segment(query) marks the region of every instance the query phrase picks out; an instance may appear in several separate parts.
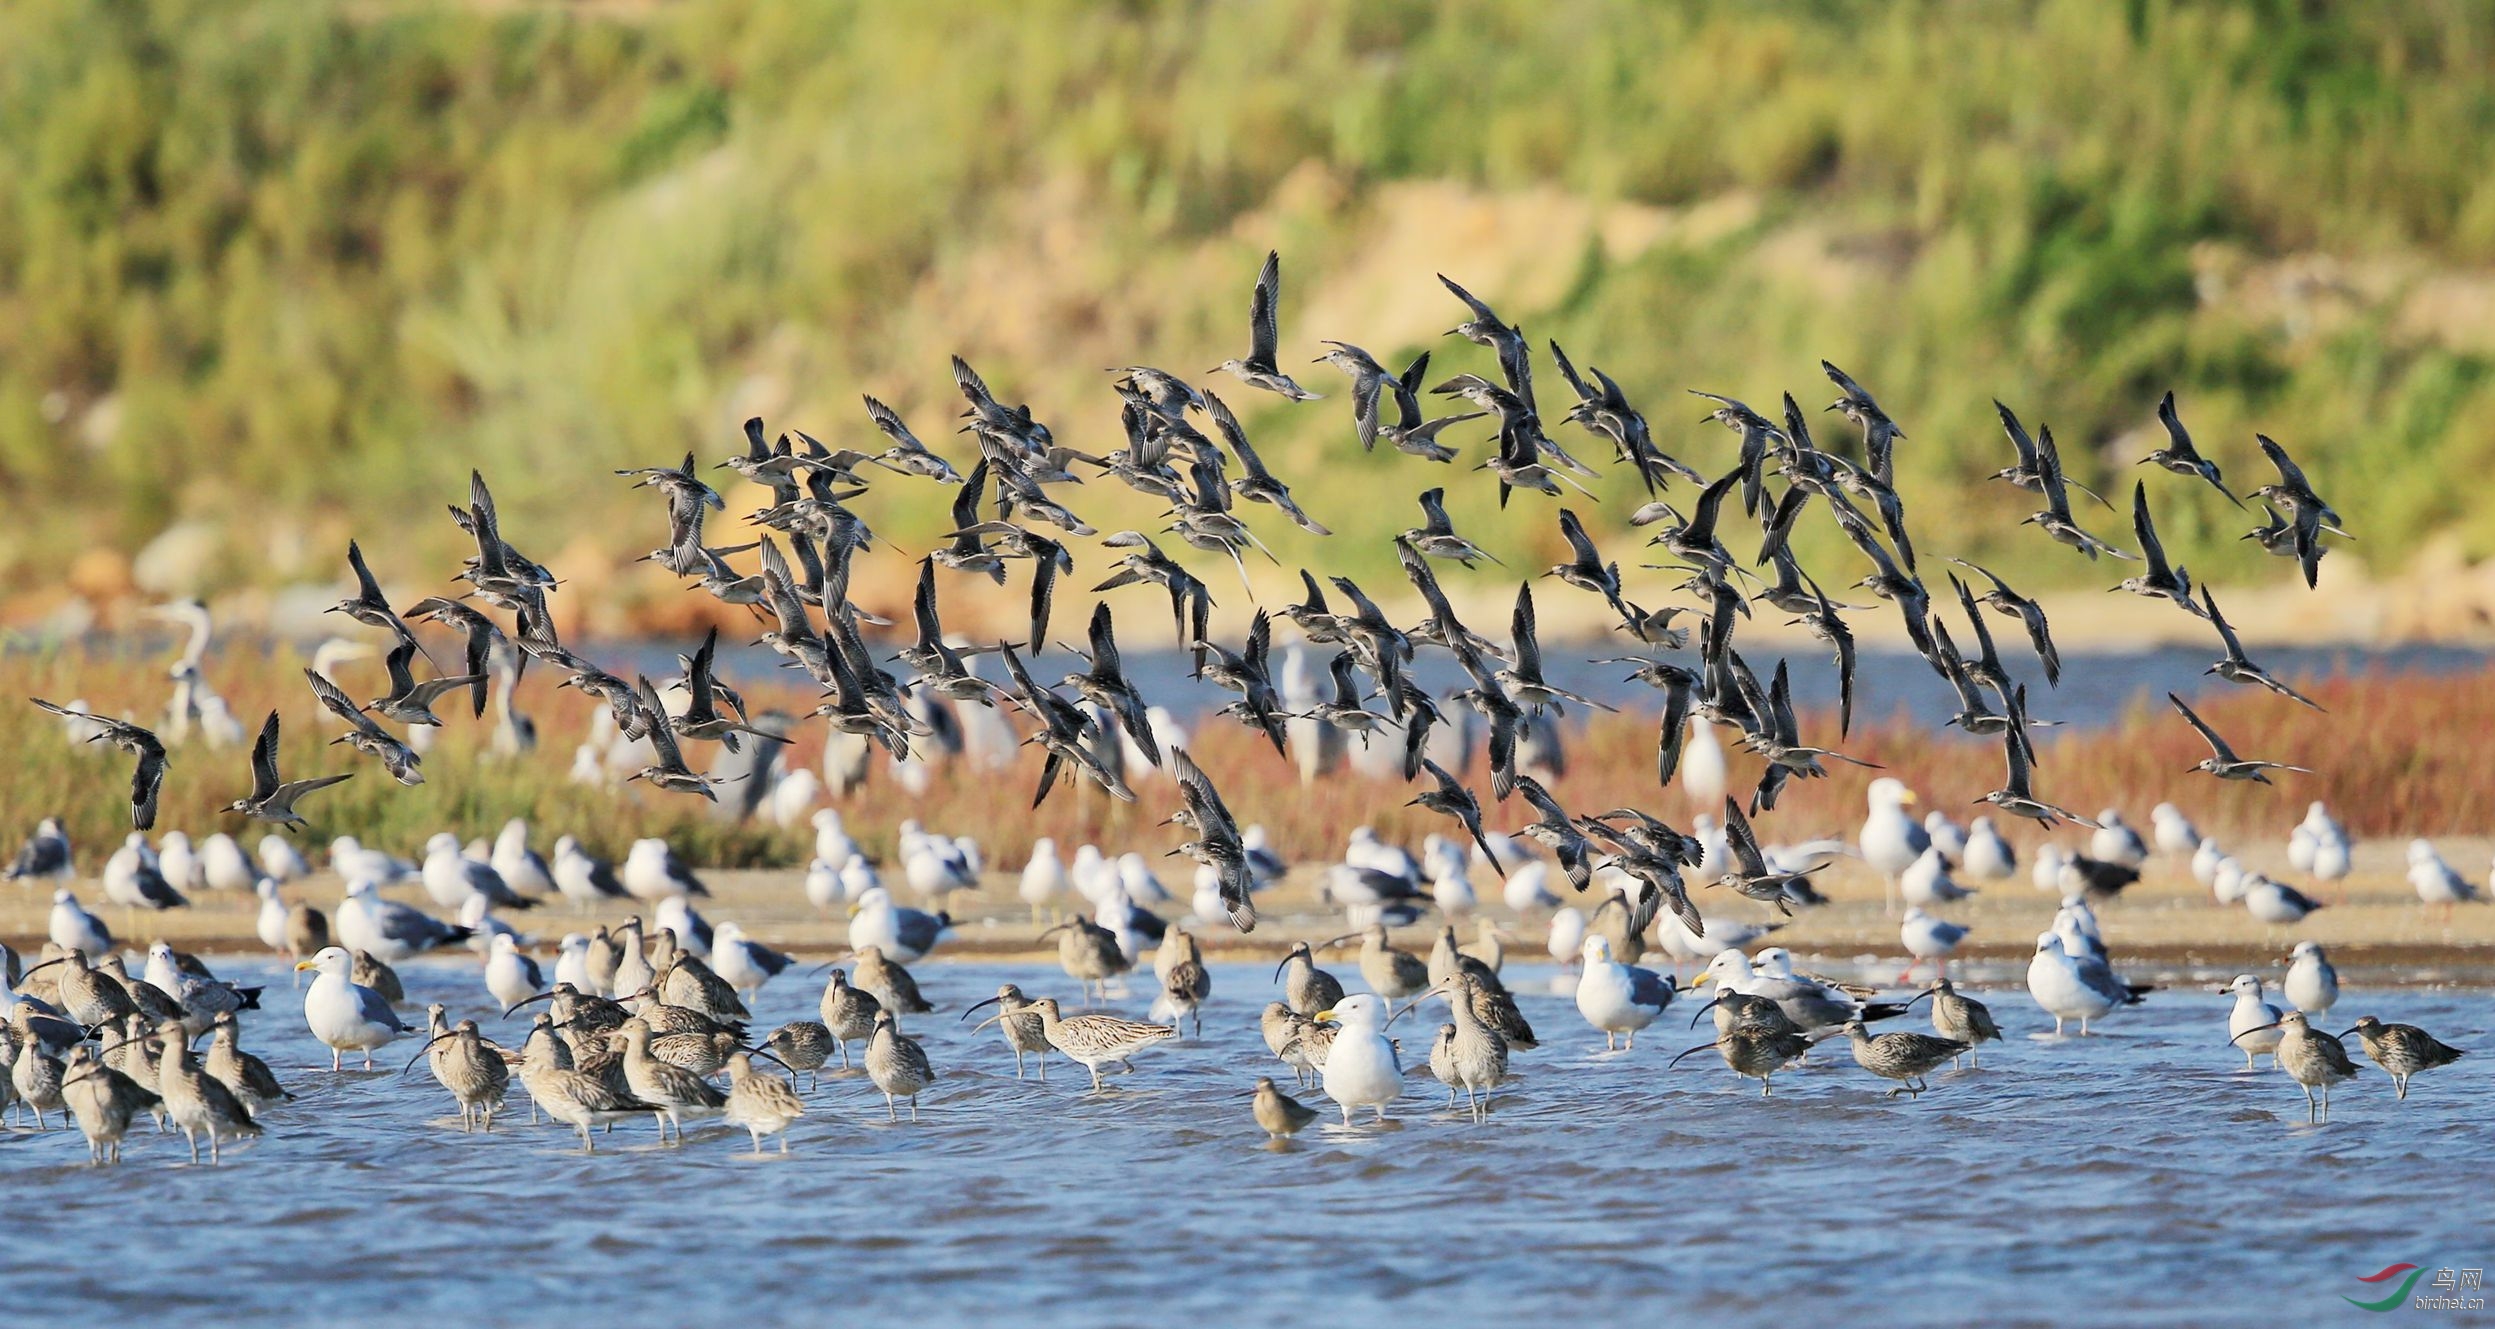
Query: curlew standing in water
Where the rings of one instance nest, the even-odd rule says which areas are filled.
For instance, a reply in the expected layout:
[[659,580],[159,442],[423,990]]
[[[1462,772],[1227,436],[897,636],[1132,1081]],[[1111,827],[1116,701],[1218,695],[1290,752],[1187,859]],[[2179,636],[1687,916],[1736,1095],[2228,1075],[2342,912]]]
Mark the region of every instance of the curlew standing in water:
[[1876,1075],[1901,1082],[1888,1093],[1892,1098],[1902,1093],[1917,1096],[1927,1088],[1923,1076],[1968,1051],[1971,1045],[1959,1040],[1903,1031],[1873,1035],[1859,1018],[1843,1026],[1857,1064]]
[[189,1141],[192,1163],[198,1162],[197,1139],[204,1134],[210,1145],[210,1164],[221,1163],[221,1141],[258,1136],[263,1132],[250,1112],[225,1084],[203,1072],[178,1020],[163,1024],[157,1033],[164,1043],[157,1088],[168,1116]]
[[[1092,1089],[1102,1089],[1101,1066],[1114,1064],[1132,1070],[1129,1057],[1155,1044],[1178,1036],[1177,1028],[1095,1013],[1065,1017],[1055,998],[1043,998],[1030,1002],[1023,1010],[1039,1018],[1049,1045],[1085,1066],[1092,1076]],[[980,1026],[1011,1018],[1002,1012]]]
[[1447,1003],[1453,1021],[1440,1027],[1429,1061],[1432,1074],[1450,1089],[1450,1104],[1454,1093],[1460,1090],[1466,1097],[1468,1115],[1477,1123],[1487,1120],[1486,1096],[1506,1078],[1509,1056],[1509,1042],[1475,1012],[1471,990],[1475,980],[1461,973],[1444,985],[1429,989],[1425,995],[1441,997]]
[[2387,1024],[2368,1014],[2346,1033],[2360,1034],[2365,1054],[2392,1077],[2399,1099],[2404,1101],[2410,1077],[2419,1072],[2451,1064],[2465,1055],[2464,1051],[2450,1047],[2418,1027],[2402,1024]]
[[938,1078],[921,1043],[900,1032],[892,1011],[878,1011],[874,1017],[872,1035],[864,1059],[870,1079],[887,1099],[888,1119],[897,1121],[896,1100],[906,1098],[911,1102],[913,1123],[919,1121],[917,1096]]
[[741,1049],[730,1056],[727,1066],[730,1081],[723,1116],[729,1124],[746,1127],[752,1137],[754,1153],[761,1153],[763,1136],[778,1135],[780,1153],[788,1153],[786,1128],[805,1113],[804,1103],[785,1079],[753,1068],[751,1056]]
[[784,1024],[770,1034],[762,1045],[793,1073],[803,1072],[809,1077],[808,1089],[818,1086],[820,1069],[831,1058],[838,1041],[823,1022],[798,1019]]
[[699,1074],[652,1053],[653,1031],[648,1021],[637,1016],[622,1025],[619,1032],[624,1044],[623,1066],[625,1082],[633,1096],[651,1105],[652,1114],[659,1119],[663,1144],[672,1125],[677,1143],[682,1144],[684,1120],[718,1115],[725,1107],[725,1095]]
[[2327,1124],[2331,1086],[2353,1078],[2359,1071],[2338,1039],[2311,1028],[2307,1015],[2299,1011],[2285,1014],[2274,1026],[2282,1032],[2274,1059],[2303,1089],[2308,1102],[2308,1124]]
[[1302,1016],[1310,1016],[1339,1004],[1345,994],[1341,984],[1333,975],[1315,966],[1310,946],[1304,940],[1292,943],[1284,959],[1277,967],[1275,979],[1283,982],[1287,1004],[1293,1012]]
[[1976,1051],[1981,1042],[2001,1040],[2002,1035],[1988,1007],[1981,1001],[1958,992],[1951,981],[1944,977],[1907,1004],[1929,997],[1933,1001],[1932,1022],[1935,1032],[1943,1038],[1966,1044],[1965,1058],[1970,1067],[1981,1066]]
[[[467,1133],[480,1127],[490,1133],[494,1117],[504,1102],[511,1074],[501,1049],[484,1040],[474,1019],[464,1019],[455,1026],[444,1027],[443,1008],[437,1003],[427,1012],[435,1031],[418,1055],[426,1059],[435,1078],[459,1103],[462,1132]],[[407,1068],[412,1068],[415,1060],[412,1056]]]
[[1044,1082],[1047,1054],[1050,1050],[1042,1016],[1028,1010],[1032,1002],[1016,984],[1008,983],[1000,985],[995,996],[974,1004],[963,1012],[961,1020],[967,1020],[971,1012],[993,1005],[999,1008],[999,1017],[995,1020],[1015,1058],[1017,1079],[1024,1078],[1025,1054],[1038,1054],[1038,1078]]
[[[1741,1077],[1760,1079],[1762,1098],[1771,1095],[1772,1075],[1809,1051],[1811,1041],[1799,1032],[1754,1026],[1737,1026],[1719,1033],[1715,1040],[1683,1051],[1667,1063],[1667,1069],[1689,1056],[1712,1048],[1720,1053],[1727,1067]],[[1774,1009],[1773,1003],[1753,1003],[1766,1009]]]
[[[137,1114],[160,1104],[159,1094],[99,1060],[93,1050],[82,1045],[73,1048],[61,1080],[59,1096],[87,1139],[92,1164],[118,1163],[129,1124]],[[20,1055],[40,1055],[31,1051]]]
[[660,1110],[598,1075],[562,1064],[563,1046],[557,1039],[532,1036],[526,1046],[528,1054],[519,1074],[523,1086],[546,1115],[577,1130],[585,1152],[596,1151],[589,1129],[651,1114]]
[[1079,915],[1043,931],[1036,940],[1043,940],[1052,935],[1058,936],[1059,962],[1065,973],[1078,981],[1086,999],[1091,998],[1096,988],[1105,1000],[1107,980],[1130,971],[1133,965],[1118,944],[1116,934]]
[[211,1045],[203,1063],[207,1073],[219,1080],[255,1115],[274,1103],[293,1100],[294,1095],[285,1090],[263,1059],[239,1047],[239,1019],[231,1010],[215,1015]]

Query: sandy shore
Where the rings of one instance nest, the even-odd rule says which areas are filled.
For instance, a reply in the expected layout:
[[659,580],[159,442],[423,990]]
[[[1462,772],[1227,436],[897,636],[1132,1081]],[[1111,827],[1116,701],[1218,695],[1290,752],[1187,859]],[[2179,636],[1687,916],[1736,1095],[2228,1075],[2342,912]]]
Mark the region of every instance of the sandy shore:
[[[2144,880],[2098,910],[2109,945],[2126,968],[2182,974],[2213,970],[2269,972],[2299,939],[2325,943],[2342,971],[2361,972],[2378,985],[2495,982],[2495,907],[2463,906],[2448,923],[2430,917],[2403,879],[2404,842],[2381,841],[2359,846],[2355,874],[2335,892],[2320,892],[2327,906],[2292,928],[2261,924],[2240,908],[2218,908],[2180,862],[2153,861]],[[1814,965],[1889,981],[1904,964],[1895,921],[1883,912],[1880,881],[1861,866],[1847,862],[1820,874],[1832,903],[1787,921],[1775,938]],[[846,944],[846,918],[819,915],[804,901],[798,872],[721,871],[704,874],[714,896],[697,904],[713,922],[733,918],[770,943],[810,958],[828,957]],[[2022,872],[1946,912],[1974,929],[1955,960],[1974,981],[2016,981],[2056,901],[2030,885]],[[975,893],[956,894],[946,903],[957,920],[954,933],[931,960],[1050,958],[1034,940],[1040,929],[1014,895],[1015,875],[997,872]],[[1266,918],[1254,934],[1242,936],[1225,925],[1196,928],[1212,959],[1274,961],[1291,940],[1323,941],[1342,931],[1340,914],[1319,911],[1313,892],[1314,871],[1305,867],[1259,899]],[[205,893],[194,908],[134,919],[102,908],[118,939],[135,947],[161,937],[187,949],[213,953],[257,952],[255,901],[245,895]],[[29,954],[42,944],[50,896],[43,889],[9,888],[0,893],[0,938]],[[580,915],[558,901],[508,918],[550,955],[562,933],[619,921],[631,910],[615,907]],[[1490,898],[1486,912],[1512,931],[1511,952],[1539,958],[1548,920],[1516,918]],[[2472,879],[2484,880],[2490,842],[2452,839],[2441,844],[2447,859]],[[341,890],[336,880],[322,875],[290,889],[290,896],[332,909]],[[1704,891],[1700,903],[1734,918],[1761,918],[1755,905]],[[1400,943],[1424,951],[1435,935],[1435,922],[1400,933]],[[2254,864],[2292,883],[2281,850],[2274,861],[2256,850]],[[80,897],[94,907],[100,895],[92,883],[79,884]],[[422,891],[410,885],[392,894],[422,904]],[[1355,966],[1347,950],[1331,966],[1347,973]],[[1184,914],[1184,904],[1162,908],[1165,915]]]

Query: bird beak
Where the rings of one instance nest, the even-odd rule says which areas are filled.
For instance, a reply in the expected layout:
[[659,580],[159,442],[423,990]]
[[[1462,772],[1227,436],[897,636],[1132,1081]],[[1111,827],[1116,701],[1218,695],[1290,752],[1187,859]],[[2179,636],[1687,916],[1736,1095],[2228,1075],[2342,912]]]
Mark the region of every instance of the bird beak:
[[1912,789],[1902,792],[1899,802],[1904,805],[1915,805],[1919,803],[1919,797]]
[[1713,980],[1712,970],[1700,973],[1691,983],[1692,990],[1707,984]]
[[1698,1008],[1692,1017],[1690,1027],[1695,1029],[1700,1019],[1706,1012],[1715,1008],[1721,1004],[1722,997],[1719,997]]
[[1337,937],[1321,944],[1317,949],[1329,949],[1349,941],[1360,940],[1362,934],[1354,933]]
[[977,1010],[997,1003],[1001,999],[993,997],[973,1004],[964,1010],[957,1023],[968,1018],[969,1014]]
[[523,1007],[542,1000],[549,1000],[556,994],[551,990],[522,999],[503,1012],[503,1018],[507,1019],[514,1013]]
[[433,1045],[447,1038],[454,1036],[456,1030],[450,1030],[430,1038],[416,1052],[402,1068],[399,1076],[404,1077]]
[[2343,1040],[2350,1035],[2359,1032],[2358,1028],[2352,1027],[2348,1030],[2332,1036],[2336,1039]]
[[2281,1023],[2276,1021],[2247,1029],[2229,1039],[2230,1045],[2252,1033],[2281,1027]]
[[308,959],[298,962],[293,968],[298,972],[317,969],[317,961]]
[[1714,1048],[1717,1044],[1712,1041],[1693,1047],[1678,1054],[1667,1063],[1667,1070],[1676,1065],[1680,1061],[1693,1054]]

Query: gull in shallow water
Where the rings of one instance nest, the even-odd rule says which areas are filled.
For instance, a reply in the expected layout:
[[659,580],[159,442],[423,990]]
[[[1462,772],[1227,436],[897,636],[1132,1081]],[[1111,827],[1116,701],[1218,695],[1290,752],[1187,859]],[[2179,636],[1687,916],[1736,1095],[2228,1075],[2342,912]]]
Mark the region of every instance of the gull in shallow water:
[[2067,1020],[2078,1019],[2082,1037],[2091,1033],[2090,1023],[2122,1005],[2137,1004],[2148,989],[2129,985],[2116,978],[2104,959],[2074,954],[2057,932],[2040,933],[2027,974],[2027,988],[2037,1004],[2055,1019],[2055,1035],[2062,1035]]
[[2257,1056],[2265,1053],[2275,1055],[2281,1039],[2278,1027],[2282,1014],[2279,1008],[2265,1000],[2263,983],[2257,976],[2247,974],[2238,976],[2219,991],[2233,994],[2234,1000],[2228,1020],[2231,1041],[2246,1054],[2248,1070],[2254,1069]]
[[1384,998],[1366,993],[1348,996],[1328,1010],[1316,1013],[1315,1019],[1340,1025],[1322,1066],[1322,1082],[1325,1093],[1339,1105],[1345,1126],[1351,1125],[1355,1109],[1370,1107],[1380,1122],[1386,1120],[1386,1106],[1402,1095],[1402,1069],[1397,1051],[1384,1031],[1387,1012]]
[[314,1036],[333,1050],[333,1072],[342,1069],[341,1058],[346,1050],[363,1052],[366,1070],[372,1069],[372,1051],[411,1031],[377,990],[354,983],[350,975],[354,961],[346,949],[333,946],[296,965],[296,970],[316,970],[319,975],[304,995],[304,1018]]
[[1606,1034],[1606,1051],[1618,1048],[1624,1036],[1628,1048],[1633,1049],[1636,1034],[1657,1019],[1669,1005],[1676,991],[1670,982],[1653,971],[1615,962],[1609,938],[1591,935],[1581,943],[1582,964],[1575,995],[1576,1007],[1589,1024]]

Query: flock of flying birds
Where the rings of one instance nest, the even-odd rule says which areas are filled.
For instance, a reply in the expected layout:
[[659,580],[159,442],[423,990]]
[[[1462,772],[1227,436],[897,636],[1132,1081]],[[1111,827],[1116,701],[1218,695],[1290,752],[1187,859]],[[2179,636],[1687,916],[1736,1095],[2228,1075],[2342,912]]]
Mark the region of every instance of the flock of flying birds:
[[[1167,505],[1162,534],[1237,567],[1266,550],[1246,516],[1259,503],[1311,534],[1328,534],[1252,447],[1237,411],[1210,387],[1144,364],[1113,369],[1124,446],[1097,456],[1063,445],[1028,405],[1004,400],[960,357],[950,365],[977,454],[964,474],[881,400],[863,399],[882,449],[841,449],[749,419],[742,448],[714,465],[769,489],[752,544],[714,545],[705,524],[727,506],[698,459],[616,472],[664,500],[669,532],[649,560],[767,623],[758,640],[821,686],[815,717],[902,760],[930,732],[921,697],[1012,708],[1045,755],[1034,803],[1069,780],[1133,802],[1118,755],[1125,743],[1176,777],[1186,854],[1218,876],[1221,901],[1239,931],[1255,928],[1250,848],[1215,782],[1180,746],[1164,751],[1122,659],[1110,600],[1094,603],[1083,648],[1055,648],[1080,664],[1051,685],[1037,671],[1078,542],[1095,538],[1111,569],[1094,594],[1149,584],[1164,593],[1193,677],[1237,696],[1218,711],[1285,749],[1294,718],[1367,734],[1396,732],[1415,803],[1452,820],[1495,863],[1480,793],[1430,754],[1429,733],[1461,706],[1482,720],[1491,806],[1519,797],[1534,816],[1518,833],[1544,845],[1580,892],[1603,870],[1629,881],[1632,933],[1668,910],[1694,935],[1707,928],[1682,879],[1706,852],[1701,839],[1635,807],[1580,815],[1520,767],[1519,737],[1535,718],[1591,702],[1549,680],[1537,628],[1537,581],[1596,597],[1633,646],[1609,659],[1661,694],[1656,776],[1669,785],[1693,714],[1731,732],[1765,764],[1754,791],[1722,808],[1731,864],[1719,883],[1762,903],[1783,904],[1803,876],[1763,854],[1750,819],[1773,810],[1784,784],[1856,759],[1801,734],[1787,659],[1762,672],[1740,649],[1738,627],[1765,606],[1792,616],[1834,650],[1840,743],[1854,713],[1855,631],[1790,539],[1815,506],[1859,552],[1868,570],[1848,585],[1888,602],[1916,650],[1961,699],[1950,725],[2001,741],[2006,778],[1980,801],[2043,825],[2094,824],[2039,796],[2027,690],[1998,654],[1985,608],[2019,625],[2052,687],[2062,667],[2043,611],[1995,573],[1959,558],[1946,574],[1969,651],[1925,580],[1893,463],[1909,435],[1860,382],[1823,361],[1838,412],[1860,432],[1824,449],[1790,393],[1774,418],[1728,396],[1698,391],[1738,446],[1712,478],[1666,451],[1619,381],[1548,343],[1548,356],[1567,392],[1555,420],[1605,444],[1649,498],[1627,518],[1659,578],[1634,590],[1569,506],[1554,513],[1571,557],[1519,585],[1504,642],[1464,624],[1439,579],[1443,564],[1470,570],[1490,556],[1450,521],[1441,484],[1418,495],[1423,523],[1392,538],[1400,568],[1427,615],[1400,623],[1352,578],[1300,570],[1303,598],[1276,611],[1257,608],[1243,640],[1225,643],[1208,630],[1213,588],[1143,530],[1101,534],[1076,511],[1081,486],[1109,478]],[[623,677],[560,641],[549,605],[558,579],[508,540],[483,473],[472,471],[470,493],[449,515],[476,545],[456,575],[467,590],[395,609],[353,542],[354,592],[332,610],[388,635],[389,693],[360,703],[315,669],[306,682],[338,736],[405,786],[423,782],[421,752],[389,727],[439,725],[435,707],[464,693],[482,715],[490,660],[514,652],[606,706],[618,728],[653,754],[631,778],[668,792],[716,799],[715,780],[687,762],[686,744],[736,745],[755,729],[738,691],[717,673],[717,629],[689,656],[675,707],[647,676]],[[1532,344],[1479,297],[1440,276],[1466,315],[1450,334],[1492,351],[1496,376],[1460,372],[1431,385],[1429,350],[1396,373],[1355,344],[1327,340],[1320,362],[1347,376],[1355,437],[1436,465],[1457,460],[1463,425],[1495,432],[1484,460],[1504,511],[1517,490],[1565,500],[1598,472],[1560,444],[1539,406]],[[2135,553],[2084,527],[2071,491],[2112,506],[2065,471],[2052,435],[1995,403],[2016,459],[1992,477],[2041,498],[2028,523],[2080,555],[2138,564],[2118,588],[2204,619],[2224,651],[2207,672],[2314,706],[2250,659],[2211,592],[2164,555],[2143,480],[2131,495]],[[856,506],[871,480],[955,486],[950,534],[919,564],[911,632],[881,658],[866,629],[887,625],[849,597],[853,568],[879,541]],[[2266,519],[2246,537],[2297,563],[2308,585],[2342,521],[2284,448],[2258,438],[2277,479],[2254,490]],[[943,627],[939,573],[1007,583],[1019,565],[1030,589],[1023,640],[968,644]],[[1279,361],[1280,259],[1270,253],[1254,288],[1248,354],[1216,367],[1252,391],[1315,402]],[[251,748],[250,789],[227,810],[293,828],[303,799],[349,774],[283,779],[274,710]],[[1276,612],[1314,645],[1335,647],[1332,696],[1303,716],[1287,707],[1271,666]],[[168,767],[164,745],[146,728],[37,701],[134,757],[132,824],[150,828]],[[2142,461],[2245,506],[2191,439],[2169,393],[2156,409],[2167,443]],[[2211,776],[2264,782],[2282,763],[2244,758],[2177,697],[2172,704],[2211,746]],[[429,621],[463,636],[462,673],[417,677],[433,659],[410,625]],[[380,1022],[347,979],[343,951],[305,962],[341,984],[339,1020]],[[1422,648],[1450,655],[1468,683],[1439,695],[1415,678]],[[1371,1015],[1355,995],[1337,1009],[1361,1031]],[[981,677],[974,661],[1001,656],[1003,682]],[[1432,415],[1441,397],[1472,408]],[[728,561],[753,551],[755,572]]]
[[[1047,650],[1057,583],[1076,566],[1069,542],[1099,534],[1067,503],[1068,487],[1107,476],[1168,504],[1166,535],[1239,564],[1262,545],[1242,511],[1261,502],[1309,532],[1326,533],[1256,453],[1231,406],[1211,390],[1149,365],[1114,369],[1125,446],[1097,457],[1063,445],[1027,405],[1001,400],[967,362],[951,363],[979,455],[966,476],[925,444],[897,412],[869,395],[865,411],[889,446],[871,453],[745,424],[745,449],[715,464],[771,489],[753,545],[710,545],[704,519],[726,507],[697,461],[617,472],[664,497],[669,540],[646,558],[771,622],[759,639],[822,687],[815,715],[902,758],[929,729],[913,693],[1020,710],[1045,754],[1035,803],[1067,776],[1133,801],[1115,758],[1116,731],[1178,779],[1187,855],[1217,871],[1236,927],[1255,925],[1242,834],[1216,785],[1183,749],[1163,754],[1122,660],[1109,600],[1095,603],[1079,669],[1048,685],[1030,664]],[[1948,572],[1973,650],[1963,653],[1921,575],[1893,460],[1907,434],[1861,383],[1824,361],[1839,413],[1860,428],[1859,448],[1821,449],[1791,394],[1776,421],[1733,398],[1700,391],[1739,442],[1735,459],[1712,479],[1661,449],[1644,414],[1599,365],[1579,371],[1555,341],[1547,349],[1569,395],[1559,420],[1607,443],[1652,499],[1632,514],[1667,590],[1697,607],[1645,608],[1568,507],[1556,514],[1572,557],[1543,574],[1600,599],[1641,653],[1611,659],[1663,694],[1656,773],[1669,783],[1690,714],[1732,730],[1766,765],[1747,808],[1728,798],[1724,817],[1741,862],[1725,884],[1757,900],[1780,900],[1791,881],[1758,856],[1749,817],[1771,810],[1784,783],[1856,758],[1803,741],[1784,658],[1763,678],[1737,646],[1737,627],[1761,603],[1792,615],[1835,650],[1841,740],[1853,714],[1854,634],[1839,606],[1794,556],[1790,535],[1816,503],[1870,565],[1856,586],[1893,605],[1913,646],[1961,698],[1951,725],[2002,740],[2006,777],[1983,801],[2046,826],[2079,818],[2037,795],[2026,689],[1997,654],[1983,606],[2021,625],[2053,686],[2061,662],[2038,604],[1974,563],[1985,591]],[[1490,793],[1499,804],[1519,794],[1537,817],[1521,831],[1549,848],[1579,890],[1605,865],[1635,880],[1640,918],[1668,907],[1696,932],[1705,926],[1681,879],[1702,849],[1694,837],[1634,808],[1577,816],[1518,765],[1519,735],[1530,718],[1589,701],[1548,681],[1537,633],[1534,579],[1520,585],[1506,643],[1463,624],[1439,582],[1438,562],[1471,568],[1487,554],[1452,527],[1437,486],[1419,496],[1425,523],[1393,538],[1400,565],[1428,616],[1400,626],[1351,578],[1300,571],[1305,598],[1280,610],[1313,645],[1337,647],[1334,696],[1313,717],[1346,730],[1401,732],[1404,778],[1421,782],[1416,803],[1451,818],[1485,848],[1481,797],[1424,751],[1448,704],[1477,711],[1486,730]],[[715,673],[716,630],[686,662],[687,705],[671,711],[650,679],[612,674],[559,640],[548,603],[557,579],[506,539],[483,474],[473,472],[469,500],[450,514],[477,547],[457,575],[468,591],[394,610],[353,542],[356,591],[332,609],[389,635],[390,693],[359,704],[313,669],[306,682],[347,743],[406,785],[422,782],[420,754],[383,724],[438,725],[433,707],[464,689],[483,713],[489,657],[510,645],[606,705],[624,735],[648,741],[654,759],[629,778],[672,792],[716,798],[712,780],[686,762],[685,743],[736,744],[751,728],[739,693]],[[1533,347],[1484,301],[1441,276],[1468,315],[1451,333],[1494,352],[1497,379],[1462,372],[1426,388],[1430,351],[1395,374],[1357,345],[1331,340],[1319,360],[1348,375],[1356,436],[1440,464],[1456,457],[1445,431],[1473,420],[1495,422],[1491,470],[1504,509],[1515,489],[1559,497],[1595,471],[1555,441],[1537,404]],[[2208,589],[2164,556],[2142,481],[2133,490],[2134,555],[2083,528],[2070,492],[2105,500],[2065,474],[2053,437],[1995,403],[2017,458],[1993,477],[2043,498],[2028,523],[2083,555],[2140,562],[2120,588],[2206,619],[2225,653],[2207,672],[2314,706],[2251,660]],[[1238,695],[1219,711],[1286,747],[1288,711],[1271,671],[1273,613],[1260,608],[1235,646],[1207,633],[1211,588],[1145,533],[1126,529],[1100,539],[1116,569],[1095,592],[1149,583],[1165,592],[1196,678]],[[877,537],[853,504],[873,470],[958,488],[948,542],[921,560],[904,678],[883,667],[863,628],[881,621],[848,597],[853,567]],[[2281,445],[2259,438],[2278,478],[2256,489],[2268,521],[2247,536],[2298,562],[2309,585],[2340,518]],[[1013,563],[1028,564],[1030,620],[1022,643],[956,644],[941,623],[938,570],[1005,583]],[[1270,253],[1254,289],[1248,355],[1217,366],[1254,391],[1315,401],[1278,363],[1279,256]],[[348,776],[282,779],[273,710],[252,747],[250,791],[227,810],[293,827],[301,799]],[[167,764],[162,742],[136,723],[104,720],[99,736],[133,755],[132,824],[150,827]],[[2168,394],[2156,410],[2168,440],[2144,462],[2237,498],[2194,444]],[[466,672],[418,681],[415,619],[463,633]],[[2211,746],[2210,775],[2261,781],[2284,763],[2245,758],[2176,697],[2172,703]],[[1413,677],[1421,647],[1451,654],[1470,685],[1436,697]],[[1755,557],[1734,552],[1727,503],[1760,527]],[[1001,655],[1006,682],[979,677],[973,656]],[[1477,409],[1430,417],[1429,397],[1457,397]],[[1660,657],[1687,646],[1695,619],[1696,668]],[[726,559],[758,547],[758,572],[740,574]]]

